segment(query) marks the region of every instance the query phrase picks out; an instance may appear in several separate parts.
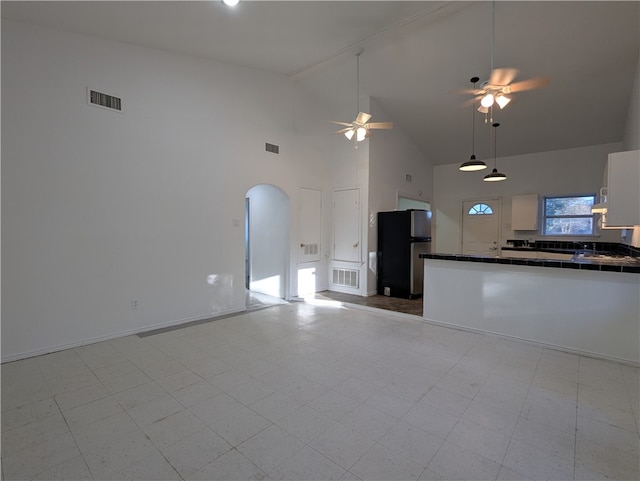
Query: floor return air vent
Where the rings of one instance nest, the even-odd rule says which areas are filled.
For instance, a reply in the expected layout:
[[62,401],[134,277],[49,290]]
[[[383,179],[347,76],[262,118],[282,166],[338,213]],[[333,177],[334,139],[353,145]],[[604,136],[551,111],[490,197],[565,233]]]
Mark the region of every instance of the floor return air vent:
[[334,285],[349,287],[354,288],[359,288],[359,271],[350,269],[334,268],[333,270],[332,281]]

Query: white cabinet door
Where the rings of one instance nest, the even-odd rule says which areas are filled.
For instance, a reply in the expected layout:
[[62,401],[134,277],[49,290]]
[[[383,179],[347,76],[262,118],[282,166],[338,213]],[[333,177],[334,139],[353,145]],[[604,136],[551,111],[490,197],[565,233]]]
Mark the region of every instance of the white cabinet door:
[[360,239],[360,220],[359,197],[359,189],[334,190],[333,197],[333,259],[336,260],[352,262],[360,262],[361,258]]
[[538,228],[538,194],[528,194],[526,195],[517,195],[512,197],[512,230],[516,231],[517,230],[536,231]]
[[640,225],[640,150],[608,154],[608,197],[607,201],[608,207],[606,218],[607,226],[619,226]]

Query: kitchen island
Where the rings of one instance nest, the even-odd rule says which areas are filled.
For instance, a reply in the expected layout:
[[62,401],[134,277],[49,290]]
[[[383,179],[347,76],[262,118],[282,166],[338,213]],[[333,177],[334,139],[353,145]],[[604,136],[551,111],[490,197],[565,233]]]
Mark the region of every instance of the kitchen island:
[[618,261],[592,259],[575,256],[568,260],[553,260],[471,256],[442,254],[423,254],[424,264],[423,316],[425,320],[445,325],[521,339],[579,354],[590,355],[640,365],[640,264],[637,258],[625,259]]

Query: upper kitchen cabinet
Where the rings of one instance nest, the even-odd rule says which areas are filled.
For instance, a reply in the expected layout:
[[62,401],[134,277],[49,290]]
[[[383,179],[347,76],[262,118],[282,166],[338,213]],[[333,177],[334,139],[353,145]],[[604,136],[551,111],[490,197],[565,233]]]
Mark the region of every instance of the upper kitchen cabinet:
[[538,194],[528,194],[526,195],[516,195],[512,197],[512,229],[515,231],[519,230],[532,231],[536,231],[538,228]]
[[640,225],[640,150],[614,153],[609,154],[607,166],[607,209],[606,220],[607,226],[621,226]]

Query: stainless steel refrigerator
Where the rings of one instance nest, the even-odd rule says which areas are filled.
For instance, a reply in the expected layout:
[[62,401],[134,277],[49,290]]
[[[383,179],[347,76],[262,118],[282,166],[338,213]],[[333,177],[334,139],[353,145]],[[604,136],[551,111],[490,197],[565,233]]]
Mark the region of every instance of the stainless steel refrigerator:
[[377,294],[410,299],[422,297],[423,290],[423,259],[419,258],[420,253],[431,253],[431,211],[423,210],[407,210],[403,211],[379,212],[377,217],[378,227],[377,276]]

